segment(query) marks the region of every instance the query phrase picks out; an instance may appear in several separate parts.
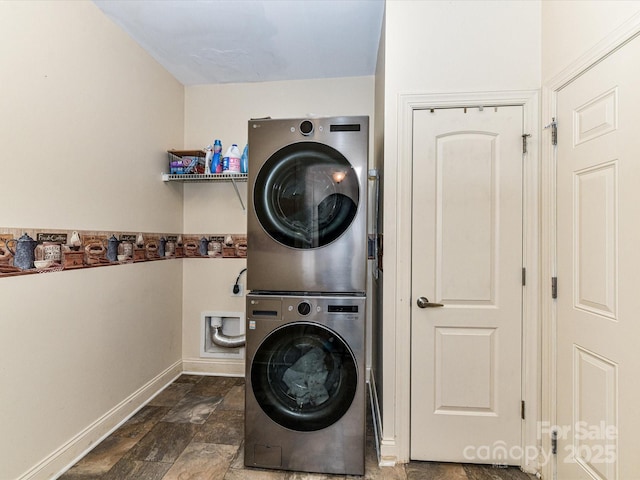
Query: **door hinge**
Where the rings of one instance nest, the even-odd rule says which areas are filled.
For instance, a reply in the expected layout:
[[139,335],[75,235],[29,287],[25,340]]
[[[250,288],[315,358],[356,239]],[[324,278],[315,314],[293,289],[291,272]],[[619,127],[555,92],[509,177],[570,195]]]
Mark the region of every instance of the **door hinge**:
[[557,145],[557,123],[555,117],[552,117],[552,122],[544,127],[545,129],[550,128],[551,128],[551,137],[552,145]]
[[551,432],[551,453],[555,455],[557,454],[557,431],[558,430],[554,429]]
[[525,286],[526,284],[526,268],[523,267],[522,270],[522,286]]
[[527,152],[527,137],[529,137],[532,135],[528,134],[523,134],[522,137],[522,148],[523,154],[526,154]]
[[521,402],[521,419],[524,420],[525,418],[525,402],[523,399]]
[[557,277],[552,277],[551,282],[552,298],[555,299],[557,298]]

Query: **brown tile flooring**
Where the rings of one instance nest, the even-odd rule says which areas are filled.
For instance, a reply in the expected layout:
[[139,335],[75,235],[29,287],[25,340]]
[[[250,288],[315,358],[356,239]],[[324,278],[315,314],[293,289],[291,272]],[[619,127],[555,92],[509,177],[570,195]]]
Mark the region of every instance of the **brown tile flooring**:
[[193,375],[182,375],[66,472],[61,476],[60,480],[242,480],[249,479],[272,480],[328,480],[341,478],[383,480],[530,480],[535,477],[522,473],[518,468],[494,468],[487,466],[417,462],[391,467],[378,467],[370,415],[367,427],[366,471],[364,477],[314,474],[245,468],[243,464],[243,433],[244,379]]

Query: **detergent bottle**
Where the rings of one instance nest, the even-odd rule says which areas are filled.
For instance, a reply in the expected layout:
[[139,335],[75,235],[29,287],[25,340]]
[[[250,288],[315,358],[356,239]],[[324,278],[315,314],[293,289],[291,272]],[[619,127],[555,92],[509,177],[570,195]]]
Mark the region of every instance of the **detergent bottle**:
[[240,169],[241,173],[247,173],[248,171],[248,144],[246,144],[243,151],[240,162]]
[[227,171],[229,173],[240,173],[240,164],[241,154],[238,148],[237,144],[232,144],[225,154],[223,161],[223,171]]
[[216,139],[214,142],[213,151],[213,156],[211,160],[211,173],[222,173],[223,169],[221,154],[222,154],[222,145],[220,140]]

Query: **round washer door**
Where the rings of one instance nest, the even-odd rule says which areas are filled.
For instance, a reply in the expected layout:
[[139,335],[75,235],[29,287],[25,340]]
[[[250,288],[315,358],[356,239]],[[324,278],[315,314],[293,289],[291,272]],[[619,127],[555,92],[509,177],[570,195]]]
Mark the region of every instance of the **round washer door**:
[[260,407],[277,424],[296,431],[315,431],[328,427],[337,421],[347,412],[355,397],[358,381],[358,373],[355,359],[348,345],[334,332],[323,326],[311,323],[296,322],[280,327],[269,334],[257,349],[251,365],[251,388]]
[[310,249],[325,246],[340,237],[349,227],[355,218],[360,198],[358,178],[354,169],[345,157],[332,147],[316,142],[299,142],[285,147],[276,152],[264,163],[257,176],[254,188],[254,206],[256,215],[265,232],[272,238],[283,245],[298,249]]

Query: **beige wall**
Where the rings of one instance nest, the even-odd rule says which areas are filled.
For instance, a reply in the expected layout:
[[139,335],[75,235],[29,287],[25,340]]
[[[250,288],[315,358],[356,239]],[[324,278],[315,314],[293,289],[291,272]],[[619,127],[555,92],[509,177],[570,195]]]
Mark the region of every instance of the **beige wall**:
[[434,1],[422,2],[395,0],[386,2],[384,89],[384,286],[381,333],[383,338],[382,363],[384,383],[381,392],[383,408],[381,452],[384,460],[408,461],[409,457],[409,435],[408,398],[409,352],[404,347],[406,339],[397,337],[399,330],[408,331],[410,319],[406,315],[398,316],[398,306],[406,305],[409,300],[406,285],[410,285],[410,265],[398,261],[398,255],[408,246],[397,243],[397,232],[411,222],[410,212],[398,207],[411,204],[410,192],[398,190],[398,184],[407,180],[398,176],[399,167],[403,175],[412,174],[406,158],[398,158],[398,101],[401,94],[412,93],[428,94],[520,90],[537,90],[540,86],[540,1],[454,1]]
[[[296,118],[312,114],[322,116],[347,115],[369,115],[373,124],[373,99],[374,77],[365,77],[201,86],[187,87],[185,94],[185,148],[202,148],[217,138],[222,140],[224,150],[234,142],[242,150],[247,141],[247,123],[249,119],[270,116],[274,118]],[[199,359],[201,316],[202,311],[230,311],[245,312],[244,297],[231,297],[229,291],[239,272],[247,263],[241,259],[228,259],[201,261],[184,259],[183,354],[186,370],[236,374],[244,374],[244,359],[227,361]],[[230,183],[184,185],[184,233],[208,232],[215,233],[246,233],[246,216]],[[238,183],[243,203],[247,198],[247,183]],[[246,276],[240,280],[246,287]]]
[[640,2],[636,0],[621,1],[611,0],[575,0],[571,1],[561,0],[544,0],[541,5],[542,21],[542,76],[543,84],[551,80],[590,49],[630,18],[640,12]]
[[[181,188],[163,184],[159,176],[166,163],[166,148],[182,145],[184,88],[88,1],[4,1],[0,3],[0,129],[2,140],[0,180],[0,226],[143,231],[180,231],[183,223]],[[148,382],[169,380],[181,360],[182,261],[175,260],[0,279],[0,479],[51,477],[153,393]]]
[[540,2],[527,0],[503,1],[478,1],[472,0],[416,2],[412,0],[393,0],[386,3],[386,75],[387,91],[429,93],[442,92],[497,91],[539,87],[540,72],[539,59],[540,51]]

